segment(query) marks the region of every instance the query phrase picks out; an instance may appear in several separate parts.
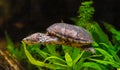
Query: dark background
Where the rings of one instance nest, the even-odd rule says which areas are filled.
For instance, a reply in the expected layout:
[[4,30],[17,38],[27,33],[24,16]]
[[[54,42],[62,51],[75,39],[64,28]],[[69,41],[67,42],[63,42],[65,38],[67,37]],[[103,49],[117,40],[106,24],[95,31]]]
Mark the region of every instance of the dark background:
[[[22,39],[23,38],[32,33],[37,32],[45,32],[45,29],[52,24],[57,22],[61,22],[61,20],[62,20],[67,23],[74,24],[74,22],[69,19],[72,17],[76,17],[78,15],[77,12],[81,3],[82,2],[86,0],[2,0],[0,1],[4,3],[0,5],[0,38],[1,40],[4,39],[4,33],[6,30],[8,34],[14,42],[20,42]],[[101,21],[104,21],[109,23],[113,25],[118,29],[120,29],[120,3],[119,5],[120,1],[118,0],[94,0],[94,2],[93,6],[95,9],[95,14],[93,16],[95,21],[96,21],[102,26],[103,22],[102,24]]]

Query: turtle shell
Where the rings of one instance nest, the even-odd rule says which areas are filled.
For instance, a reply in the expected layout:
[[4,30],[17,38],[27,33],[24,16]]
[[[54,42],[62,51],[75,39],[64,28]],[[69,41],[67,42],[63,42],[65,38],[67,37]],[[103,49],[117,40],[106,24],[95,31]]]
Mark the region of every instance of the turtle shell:
[[47,30],[48,34],[56,36],[63,39],[63,40],[69,42],[67,43],[71,42],[70,43],[85,44],[83,45],[91,44],[93,41],[91,36],[90,35],[84,28],[77,26],[65,23],[56,23],[47,28]]

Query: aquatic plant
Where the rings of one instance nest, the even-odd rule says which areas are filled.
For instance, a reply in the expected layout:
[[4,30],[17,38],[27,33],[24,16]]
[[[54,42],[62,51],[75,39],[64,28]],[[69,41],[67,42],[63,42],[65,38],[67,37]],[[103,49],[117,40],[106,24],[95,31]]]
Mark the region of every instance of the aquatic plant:
[[[82,26],[88,30],[91,34],[93,36],[94,42],[92,45],[92,47],[94,47],[96,51],[95,55],[90,52],[85,52],[84,50],[80,50],[77,48],[75,48],[63,45],[62,46],[50,45],[51,44],[45,45],[36,45],[38,44],[26,46],[26,45],[23,41],[21,46],[25,52],[23,55],[26,55],[30,63],[32,64],[40,70],[45,69],[45,70],[49,69],[54,70],[60,69],[58,70],[112,70],[116,69],[119,70],[120,68],[120,57],[118,53],[120,53],[120,31],[116,30],[113,26],[104,22],[105,24],[106,30],[107,30],[111,33],[112,39],[110,40],[108,36],[102,29],[99,25],[98,23],[93,20],[92,19],[92,15],[93,15],[95,10],[94,9],[91,5],[92,5],[93,1],[87,1],[83,2],[78,11],[79,15],[78,17],[73,19],[78,26]],[[14,51],[9,45],[8,48],[13,54],[17,53],[16,56],[17,57],[20,57],[18,56],[19,52]],[[31,69],[33,67],[32,65]]]

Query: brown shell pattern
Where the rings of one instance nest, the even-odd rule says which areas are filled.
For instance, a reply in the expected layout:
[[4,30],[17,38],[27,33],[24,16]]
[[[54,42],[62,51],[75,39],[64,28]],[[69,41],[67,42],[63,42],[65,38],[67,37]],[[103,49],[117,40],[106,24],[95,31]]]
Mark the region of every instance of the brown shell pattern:
[[87,44],[88,43],[89,44],[93,42],[92,38],[88,32],[83,28],[78,26],[73,25],[64,23],[56,23],[47,28],[47,32],[50,34],[55,35],[53,36],[57,36],[65,40],[72,42],[82,43],[86,43]]

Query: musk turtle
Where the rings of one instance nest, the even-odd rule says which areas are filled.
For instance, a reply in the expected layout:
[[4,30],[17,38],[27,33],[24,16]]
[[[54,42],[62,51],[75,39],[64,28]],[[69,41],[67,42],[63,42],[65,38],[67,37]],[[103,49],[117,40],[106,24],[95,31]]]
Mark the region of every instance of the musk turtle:
[[47,32],[46,34],[42,33],[36,33],[29,36],[23,39],[23,40],[25,43],[34,44],[34,43],[37,44],[58,44],[69,45],[73,47],[76,47],[81,48],[86,50],[90,50],[90,51],[94,52],[94,49],[91,47],[85,47],[88,45],[93,43],[92,37],[91,36],[84,28],[77,26],[65,23],[56,23],[47,28]]
[[78,43],[78,46],[81,46],[93,43],[92,37],[90,35],[84,28],[77,26],[69,24],[63,23],[56,23],[47,28],[47,34],[53,36],[55,36],[62,39],[64,41],[70,44],[70,43],[73,44],[77,44],[75,45],[76,47]]

